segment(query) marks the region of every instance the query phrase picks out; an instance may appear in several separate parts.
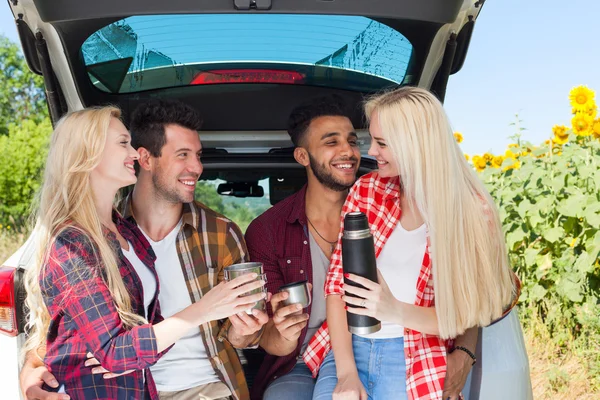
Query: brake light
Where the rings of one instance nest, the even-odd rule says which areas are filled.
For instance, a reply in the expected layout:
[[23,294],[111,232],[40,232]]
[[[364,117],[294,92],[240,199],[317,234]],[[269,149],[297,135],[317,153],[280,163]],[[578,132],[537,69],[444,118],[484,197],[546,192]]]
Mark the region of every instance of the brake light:
[[12,336],[16,336],[18,333],[17,319],[15,303],[15,291],[14,286],[15,268],[2,266],[0,268],[0,332]]
[[221,84],[230,83],[263,83],[286,84],[299,84],[304,82],[305,75],[295,71],[267,69],[224,69],[220,70],[200,71],[193,79],[190,84],[195,85]]

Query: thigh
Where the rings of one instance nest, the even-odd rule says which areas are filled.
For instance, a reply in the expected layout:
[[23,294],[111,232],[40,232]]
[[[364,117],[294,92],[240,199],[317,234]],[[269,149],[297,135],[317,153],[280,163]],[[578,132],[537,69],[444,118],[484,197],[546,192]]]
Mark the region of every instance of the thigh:
[[372,340],[353,335],[353,342],[352,340],[354,357],[359,377],[363,386],[367,392],[370,398],[373,387],[374,383],[371,379],[371,373],[375,367],[372,362]]
[[313,400],[331,400],[334,391],[337,384],[337,374],[333,352],[334,351],[330,351],[325,358],[319,371],[313,395]]
[[263,396],[263,400],[277,400],[281,399],[292,400],[311,400],[313,397],[313,390],[315,386],[315,380],[312,376],[310,371],[304,363],[299,363],[287,374],[277,379],[268,386]]
[[404,342],[402,338],[395,339],[385,339],[376,341],[374,350],[375,354],[374,360],[375,376],[370,376],[374,384],[370,393],[370,397],[377,400],[381,399],[408,400],[406,389],[406,362],[404,356]]

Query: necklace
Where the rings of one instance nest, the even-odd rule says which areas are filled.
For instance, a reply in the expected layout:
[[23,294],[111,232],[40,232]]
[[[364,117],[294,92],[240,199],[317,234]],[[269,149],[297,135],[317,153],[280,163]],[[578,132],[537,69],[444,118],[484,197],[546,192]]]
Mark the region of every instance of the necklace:
[[326,239],[320,234],[308,217],[307,216],[307,220],[313,229],[322,240],[326,242],[330,245],[330,250],[332,254],[337,243],[337,241],[333,241],[333,242]]

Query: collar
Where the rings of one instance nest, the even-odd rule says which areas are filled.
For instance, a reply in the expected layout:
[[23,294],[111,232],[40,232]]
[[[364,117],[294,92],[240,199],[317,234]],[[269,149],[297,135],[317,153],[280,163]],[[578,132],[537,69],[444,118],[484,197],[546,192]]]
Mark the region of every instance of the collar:
[[[200,212],[200,206],[194,202],[189,203],[183,203],[182,212],[182,220],[183,224],[187,224],[193,227],[197,232],[199,225],[199,220],[198,216]],[[137,225],[133,211],[132,203],[133,199],[133,191],[131,191],[123,202],[122,211],[123,218]]]
[[307,223],[305,204],[306,200],[305,199],[307,187],[306,183],[297,193],[292,196],[295,196],[291,204],[291,211],[287,218],[287,223],[295,223],[297,220],[301,225],[306,225]]
[[386,186],[383,195],[383,200],[396,199],[400,198],[401,193],[400,186],[400,177],[394,177],[392,178],[380,178],[381,183]]

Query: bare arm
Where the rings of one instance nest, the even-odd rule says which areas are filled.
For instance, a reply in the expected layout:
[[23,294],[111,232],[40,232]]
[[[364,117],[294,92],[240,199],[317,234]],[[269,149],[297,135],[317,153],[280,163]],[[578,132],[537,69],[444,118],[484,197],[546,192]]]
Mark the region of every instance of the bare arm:
[[[460,350],[456,350],[447,355],[447,369],[443,397],[445,399],[457,400],[460,393],[464,387],[469,373],[472,367],[473,361],[469,355],[465,352]],[[474,327],[469,329],[462,335],[455,339],[455,346],[461,346],[467,348],[475,355],[478,337],[478,328]]]
[[360,380],[354,357],[352,345],[352,335],[348,330],[346,314],[344,307],[344,303],[339,295],[330,295],[326,298],[327,322],[331,342],[332,350],[335,356],[335,360],[338,382],[333,395],[334,399],[347,397],[367,400],[366,392]]

